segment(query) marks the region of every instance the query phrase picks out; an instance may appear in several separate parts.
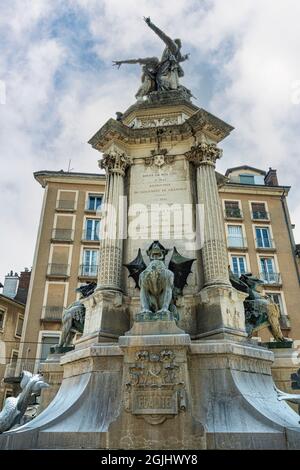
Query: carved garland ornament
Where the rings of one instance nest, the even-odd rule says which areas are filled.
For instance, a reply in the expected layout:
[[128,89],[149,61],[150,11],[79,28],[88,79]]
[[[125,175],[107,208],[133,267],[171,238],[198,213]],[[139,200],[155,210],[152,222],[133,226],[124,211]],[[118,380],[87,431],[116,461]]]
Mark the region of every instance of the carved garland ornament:
[[201,142],[196,145],[191,147],[191,150],[185,153],[185,156],[189,162],[193,163],[196,166],[206,164],[214,166],[217,159],[221,158],[222,154],[222,150],[218,148],[216,144],[212,143]]

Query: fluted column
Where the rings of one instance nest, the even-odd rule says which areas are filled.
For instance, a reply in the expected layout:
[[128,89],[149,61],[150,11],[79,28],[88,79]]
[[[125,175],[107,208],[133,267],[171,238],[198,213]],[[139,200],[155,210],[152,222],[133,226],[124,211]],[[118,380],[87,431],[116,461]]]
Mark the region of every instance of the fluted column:
[[100,168],[105,170],[107,174],[107,184],[104,198],[105,216],[105,223],[101,224],[100,248],[98,280],[97,290],[121,290],[121,281],[123,250],[123,239],[121,236],[122,229],[121,225],[125,214],[122,213],[123,209],[124,183],[124,178],[126,170],[131,164],[131,158],[115,148],[103,155],[103,157],[99,162]]
[[202,142],[190,148],[192,149],[185,154],[187,160],[194,164],[197,169],[197,182],[198,204],[204,204],[204,234],[204,243],[202,251],[205,286],[216,285],[220,284],[230,285],[228,273],[228,261],[223,221],[220,204],[217,183],[215,173],[215,161],[222,156],[222,151],[213,143]]

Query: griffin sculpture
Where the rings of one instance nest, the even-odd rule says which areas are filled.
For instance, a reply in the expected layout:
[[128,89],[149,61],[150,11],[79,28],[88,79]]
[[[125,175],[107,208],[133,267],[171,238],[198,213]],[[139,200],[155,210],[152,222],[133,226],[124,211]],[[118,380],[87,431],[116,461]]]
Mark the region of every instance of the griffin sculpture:
[[136,288],[140,288],[141,312],[136,315],[136,321],[173,320],[178,320],[179,318],[176,306],[176,300],[179,295],[182,295],[182,291],[187,282],[187,278],[191,271],[191,267],[195,259],[186,258],[180,255],[175,246],[170,260],[168,268],[165,264],[165,258],[169,250],[165,248],[156,240],[151,244],[146,252],[150,259],[150,263],[147,267],[142,256],[140,248],[136,258],[130,263],[125,265],[129,271],[129,276],[134,279]]

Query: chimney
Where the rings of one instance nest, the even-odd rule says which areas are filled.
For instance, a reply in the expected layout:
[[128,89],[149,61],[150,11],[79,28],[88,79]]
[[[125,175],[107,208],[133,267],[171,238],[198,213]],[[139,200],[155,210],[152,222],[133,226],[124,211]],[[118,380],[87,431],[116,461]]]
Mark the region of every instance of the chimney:
[[25,304],[26,304],[30,280],[31,273],[28,268],[24,268],[24,272],[23,270],[20,274],[18,289],[16,294],[15,299]]
[[279,185],[277,177],[277,170],[270,167],[269,170],[266,175],[264,179],[266,185],[271,186],[277,186]]
[[3,295],[8,296],[6,297],[14,298],[16,294],[18,285],[19,277],[17,273],[13,273],[13,271],[12,271],[6,275],[4,281],[3,291]]

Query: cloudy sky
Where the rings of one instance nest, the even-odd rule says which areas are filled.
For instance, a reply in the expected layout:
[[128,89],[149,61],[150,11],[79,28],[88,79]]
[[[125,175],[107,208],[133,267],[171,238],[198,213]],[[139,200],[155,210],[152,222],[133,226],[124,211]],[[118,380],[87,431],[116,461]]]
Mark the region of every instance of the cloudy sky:
[[190,52],[190,60],[186,63],[183,84],[192,90],[197,99],[195,103],[223,119],[235,127],[235,131],[223,143],[224,155],[218,166],[219,172],[240,164],[249,164],[263,169],[278,168],[279,183],[292,186],[289,199],[292,222],[296,223],[295,238],[300,242],[300,55],[300,4],[299,0],[179,0],[172,2],[165,0],[0,0],[0,103],[0,199],[1,203],[0,260],[0,281],[9,269],[18,271],[25,266],[31,267],[42,200],[43,190],[33,178],[33,172],[39,170],[67,170],[70,158],[73,171],[96,172],[98,155],[86,142],[104,122],[118,111],[123,111],[134,102],[134,95],[139,85],[139,66],[124,66],[117,70],[111,66],[112,60],[162,54],[162,43],[143,23],[142,16],[148,16],[171,36],[183,38],[183,53]]

